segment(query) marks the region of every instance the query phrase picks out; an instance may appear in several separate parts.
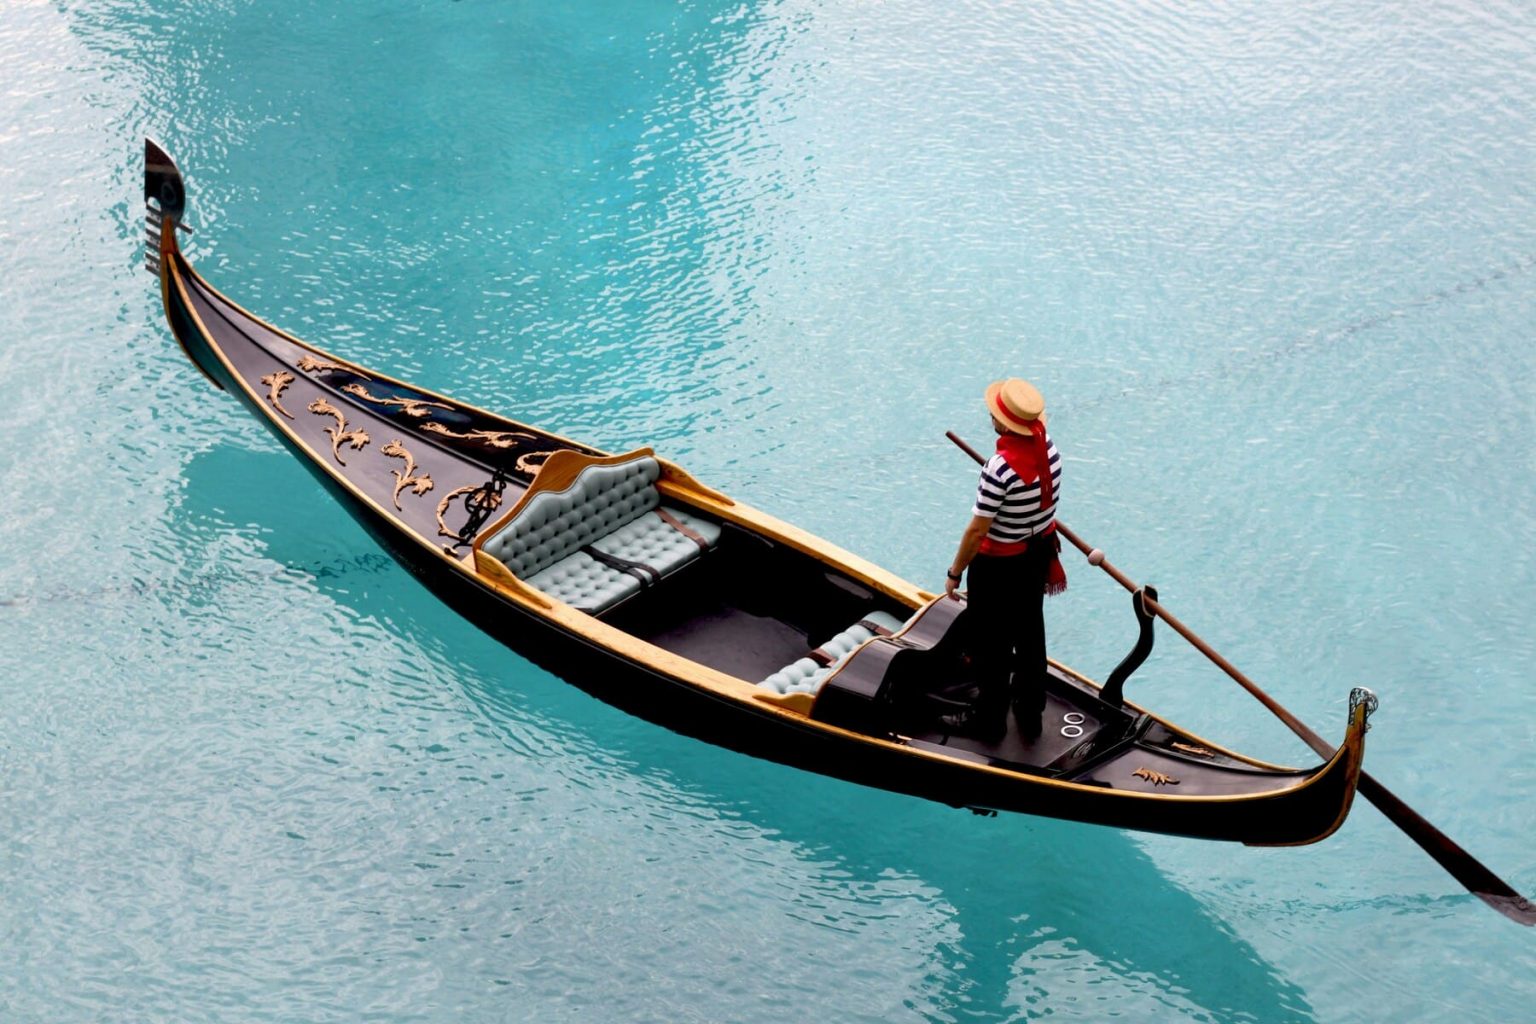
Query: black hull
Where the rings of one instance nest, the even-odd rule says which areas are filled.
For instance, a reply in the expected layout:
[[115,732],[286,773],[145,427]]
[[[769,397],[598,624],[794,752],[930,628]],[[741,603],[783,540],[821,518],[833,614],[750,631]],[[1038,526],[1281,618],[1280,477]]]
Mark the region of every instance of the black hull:
[[[782,707],[718,690],[671,663],[650,664],[512,594],[474,569],[461,544],[442,531],[443,507],[433,527],[428,502],[401,501],[408,468],[361,470],[365,458],[344,449],[338,436],[349,423],[366,425],[375,437],[399,434],[425,460],[430,454],[441,492],[515,465],[512,457],[423,434],[422,423],[379,408],[380,401],[448,410],[457,437],[494,431],[588,452],[593,450],[352,367],[271,328],[224,299],[196,274],[179,251],[168,219],[157,262],[168,321],[180,345],[207,377],[240,400],[390,554],[440,600],[502,644],[615,708],[680,733],[741,753],[859,784],[958,806],[1038,815],[1137,830],[1259,845],[1298,845],[1332,834],[1347,814],[1359,775],[1366,712],[1352,710],[1347,739],[1330,762],[1308,771],[1277,768],[1239,757],[1143,714],[1139,720],[1204,753],[1181,755],[1176,743],[1133,745],[1127,751],[1145,749],[1160,774],[1171,766],[1185,779],[1182,793],[1112,784],[1086,775],[1072,781],[916,738],[864,735],[787,712]],[[343,407],[329,442],[320,436],[321,421],[301,416],[305,396]],[[1097,689],[1059,669],[1055,683],[1088,706],[1096,700]],[[355,402],[333,386],[340,377],[368,381],[369,401]],[[304,374],[305,358],[334,369]]]

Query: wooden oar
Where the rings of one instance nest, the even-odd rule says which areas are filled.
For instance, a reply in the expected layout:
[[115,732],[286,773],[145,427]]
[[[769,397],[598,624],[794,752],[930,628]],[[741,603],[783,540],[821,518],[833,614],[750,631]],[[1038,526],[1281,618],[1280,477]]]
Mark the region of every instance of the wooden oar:
[[[1357,790],[1473,894],[1507,917],[1525,926],[1536,926],[1536,905],[1519,893],[1364,771],[1360,773]],[[1258,700],[1324,759],[1331,758],[1335,749],[1271,697],[1196,634],[1153,599],[1143,597],[1146,606]],[[1058,519],[1057,531],[1086,556],[1090,564],[1101,568],[1128,591],[1135,592],[1139,586],[1106,559],[1102,551],[1091,547]],[[982,465],[986,460],[952,431],[945,436]]]

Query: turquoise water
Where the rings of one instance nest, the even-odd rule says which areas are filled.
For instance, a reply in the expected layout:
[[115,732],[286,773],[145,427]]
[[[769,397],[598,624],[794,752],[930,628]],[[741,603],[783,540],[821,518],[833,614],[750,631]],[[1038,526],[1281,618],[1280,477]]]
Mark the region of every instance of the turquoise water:
[[[1536,1000],[1536,937],[1484,909],[1362,800],[1339,835],[1302,850],[1251,850],[1019,817],[988,820],[746,759],[623,716],[525,662],[457,620],[392,563],[228,397],[211,390],[174,347],[139,259],[141,136],[159,136],[183,162],[193,193],[187,250],[216,285],[281,326],[360,361],[614,450],[649,442],[712,484],[935,587],[966,517],[974,469],[941,435],[985,436],[978,391],[994,375],[1027,374],[1045,389],[1067,468],[1063,517],[1324,736],[1341,735],[1348,688],[1365,683],[1382,697],[1366,762],[1376,777],[1525,893],[1536,893],[1536,555],[1536,19],[1528,5],[731,3],[221,2],[10,0],[0,12],[0,558],[0,1020],[189,1021],[1522,1021]],[[1167,633],[1130,692],[1186,726],[1264,758],[1310,764],[1311,755],[1251,699]],[[1125,594],[1075,559],[1070,594],[1047,605],[1054,655],[1101,679],[1132,642]]]

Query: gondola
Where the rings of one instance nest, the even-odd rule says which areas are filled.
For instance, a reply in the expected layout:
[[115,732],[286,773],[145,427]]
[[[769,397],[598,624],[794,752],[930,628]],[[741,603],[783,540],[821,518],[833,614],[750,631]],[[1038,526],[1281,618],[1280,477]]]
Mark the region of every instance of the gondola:
[[212,383],[240,400],[393,556],[448,605],[503,644],[615,707],[700,740],[805,770],[986,813],[1006,811],[1250,845],[1300,845],[1324,839],[1342,825],[1359,782],[1371,695],[1360,688],[1351,694],[1344,740],[1324,763],[1304,770],[1264,763],[1192,734],[1124,699],[1124,682],[1150,648],[1151,618],[1143,613],[1137,648],[1103,686],[1053,660],[1042,731],[1026,736],[1015,724],[995,743],[944,733],[934,712],[966,693],[966,665],[958,644],[965,602],[930,593],[882,568],[716,491],[648,448],[615,455],[411,385],[307,344],[241,308],[206,282],[177,245],[187,201],[183,177],[165,149],[146,139],[147,268],[157,277],[170,330],[193,363]]

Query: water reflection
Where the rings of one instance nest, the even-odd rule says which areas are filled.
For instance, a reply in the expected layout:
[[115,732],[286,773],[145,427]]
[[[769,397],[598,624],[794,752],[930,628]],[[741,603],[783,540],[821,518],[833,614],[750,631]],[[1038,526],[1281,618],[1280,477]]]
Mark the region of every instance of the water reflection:
[[[1212,910],[1168,880],[1128,833],[1014,816],[991,820],[770,765],[678,736],[612,711],[522,662],[454,616],[399,570],[379,563],[363,533],[316,486],[302,485],[294,503],[273,504],[272,485],[296,468],[285,454],[225,448],[197,455],[187,464],[185,501],[176,514],[189,549],[260,522],[259,555],[283,576],[303,583],[315,602],[337,603],[393,638],[404,663],[434,666],[413,688],[458,687],[483,716],[484,738],[539,763],[528,771],[629,795],[628,817],[654,820],[680,856],[704,842],[720,858],[740,858],[740,873],[763,880],[742,890],[741,898],[795,926],[877,932],[910,1008],[935,1020],[1038,1015],[1072,1006],[1088,1012],[1200,1011],[1219,1021],[1311,1019],[1306,994],[1284,978]],[[449,695],[419,692],[410,699],[438,717],[452,715]],[[812,958],[803,966],[833,985],[839,966]],[[699,893],[687,913],[707,915],[707,893]],[[668,836],[666,823],[678,815],[691,826]]]

